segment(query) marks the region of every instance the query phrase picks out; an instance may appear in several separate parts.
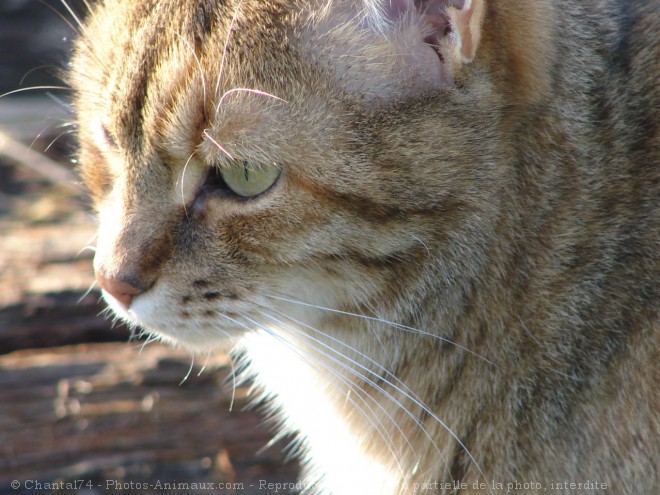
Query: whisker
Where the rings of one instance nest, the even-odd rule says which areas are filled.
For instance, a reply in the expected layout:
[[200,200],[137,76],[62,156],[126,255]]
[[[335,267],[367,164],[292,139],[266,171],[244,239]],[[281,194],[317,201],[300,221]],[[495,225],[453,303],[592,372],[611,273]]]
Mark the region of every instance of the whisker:
[[218,104],[216,109],[216,113],[219,112],[226,97],[236,93],[248,93],[271,98],[285,103],[289,103],[287,101],[277,96],[261,90],[249,88],[234,88],[225,92],[222,96]]
[[194,353],[192,356],[191,354],[191,361],[190,366],[187,373],[186,374],[179,384],[179,386],[181,386],[187,381],[191,374],[193,370],[195,361],[194,357]]
[[232,386],[232,391],[231,398],[229,406],[229,411],[232,412],[234,406],[236,395],[237,387],[236,372],[233,360],[231,356],[229,356],[229,363],[231,368]]
[[[530,338],[541,348],[544,347],[538,339],[533,335],[524,322],[520,317],[518,319],[521,325]],[[551,367],[548,367],[549,370],[563,377],[579,382],[582,381],[577,377],[560,371]]]
[[[346,386],[346,395],[345,402],[353,405],[374,428],[385,443],[400,473],[404,475],[405,471],[399,461],[399,457],[395,451],[396,445],[392,436],[367,399],[371,400],[385,415],[405,440],[413,454],[416,455],[413,447],[401,428],[382,404],[366,392],[359,389],[345,376],[341,375],[332,367],[318,359],[312,359],[319,365],[338,379]],[[346,371],[350,374],[356,374],[350,366],[331,356],[312,343],[309,347],[321,353],[326,358]],[[284,343],[302,357],[305,362],[311,358],[303,352],[299,351],[296,347],[285,339],[281,338],[271,331],[271,335]],[[376,383],[363,375],[358,374],[365,382],[377,389],[383,391]],[[359,399],[361,406],[353,399],[351,393]],[[267,328],[255,322],[262,329],[266,330]],[[311,340],[322,344],[318,339]],[[340,357],[345,357],[339,352]]]
[[[262,311],[261,314],[271,319],[280,325],[284,325],[291,330],[311,341],[314,349],[319,351],[333,362],[352,374],[357,376],[391,400],[402,410],[412,417],[421,428],[423,430],[421,423],[393,396],[373,380],[364,374],[355,371],[348,365],[322,351],[318,346],[328,350],[355,365],[359,368],[379,379],[384,378],[331,346],[288,324]],[[416,452],[402,430],[388,411],[376,400],[372,399],[381,410],[389,419],[405,440],[412,452]],[[401,391],[388,380],[385,380],[388,384],[393,386],[396,390]],[[343,345],[351,350],[355,350],[346,344]],[[355,391],[352,385],[348,391]],[[315,330],[323,335],[327,335],[319,330]],[[288,318],[285,314],[281,316]],[[347,396],[346,400],[350,399]]]
[[203,98],[204,103],[203,108],[206,108],[207,96],[207,92],[206,81],[203,68],[200,60],[190,42],[183,37],[178,31],[165,27],[161,27],[161,29],[165,29],[171,32],[177,36],[184,44],[192,54],[195,61],[197,65],[201,80],[202,84]]
[[[61,0],[61,2],[64,7],[68,12],[82,32],[84,33],[84,26],[80,19],[75,12],[67,2],[66,0]],[[71,26],[72,28],[75,32],[79,33],[79,31],[73,26]],[[65,21],[67,20],[62,16]]]
[[90,3],[89,4],[88,0],[81,0],[87,11],[87,13],[91,13],[92,11],[92,9]]
[[30,91],[49,90],[56,90],[73,91],[72,88],[64,86],[31,86],[33,87],[21,88],[17,89],[4,93],[0,95],[0,99],[12,95]]
[[97,284],[97,282],[95,279],[94,281],[91,285],[82,296],[78,299],[76,304],[78,305],[79,304],[93,291]]
[[[88,241],[86,242],[91,243],[95,242],[98,238],[99,234],[98,229],[88,240]],[[95,251],[96,251],[96,247],[91,245],[82,249],[86,249],[89,248],[94,250]]]
[[[256,305],[273,312],[283,317],[316,333],[319,333],[331,341],[340,345],[348,349],[375,366],[385,374],[385,376],[394,380],[402,386],[406,391],[397,388],[398,392],[414,394],[414,392],[408,386],[389,370],[376,361],[357,349],[325,332],[324,332],[279,311],[273,308],[269,308],[256,303]],[[357,362],[354,363],[366,371],[374,374],[380,378],[384,378]],[[395,385],[387,380],[389,384],[395,387]],[[338,352],[330,346],[329,346],[333,351]]]
[[[46,92],[46,96],[66,111],[71,114],[75,113],[73,109],[71,104],[66,102],[60,98],[59,98],[55,95],[49,92]],[[69,124],[72,125],[76,125],[74,124]]]
[[[334,386],[338,386],[333,379],[337,379],[346,386],[348,390],[352,390],[355,394],[372,413],[373,409],[368,405],[364,396],[354,389],[352,383],[342,376],[334,369],[330,367],[325,363],[304,353],[294,345],[268,328],[251,319],[246,317],[251,323],[267,333],[287,347],[299,356],[301,360],[311,366],[313,361],[325,369],[332,375]],[[391,446],[392,440],[387,432],[374,423],[373,417],[366,413],[359,404],[349,397],[347,398],[365,418],[371,422],[376,430],[383,439],[391,452],[400,470],[403,471]],[[248,330],[253,330],[249,326],[230,317],[220,313],[220,315]],[[269,444],[276,442],[278,438],[274,437]],[[382,422],[378,420],[382,427]],[[323,354],[323,351],[318,350]],[[378,405],[377,401],[373,400]]]
[[[76,35],[80,35],[80,30],[77,28],[82,28],[82,25],[75,15],[75,14],[71,16],[77,21],[78,27],[71,22],[65,15],[56,8],[48,3],[44,0],[38,0],[42,5],[49,9],[57,15]],[[66,4],[65,0],[61,0],[61,2],[71,15],[72,9]]]
[[185,164],[181,176],[181,198],[186,218],[189,219],[185,198],[184,189],[184,179],[187,168],[190,162],[195,155],[197,151],[192,151],[194,152],[190,155]]
[[428,255],[431,256],[431,251],[427,244],[420,238],[417,236],[413,234],[409,234],[412,238],[421,244],[426,250]]
[[268,297],[274,299],[317,309],[347,316],[351,316],[381,323],[407,332],[421,335],[435,339],[449,344],[469,353],[495,367],[498,368],[500,367],[485,357],[449,339],[429,332],[424,330],[397,323],[376,317],[354,313],[337,309],[325,307],[305,302],[301,300],[297,300],[273,295],[264,294],[264,297]]
[[[272,319],[278,323],[287,327],[338,355],[348,360],[366,373],[383,380],[395,390],[414,403],[430,416],[434,415],[427,405],[423,403],[410,387],[373,359],[344,342],[324,332],[276,310],[272,308],[266,308],[291,321],[322,335],[327,338],[354,352],[384,372],[385,376],[380,375],[357,361],[352,359],[331,346],[301,331],[262,311],[261,314]],[[435,451],[446,461],[446,457],[426,429],[421,421],[390,393],[386,391],[381,387],[361,373],[355,373],[354,370],[350,370],[359,377],[364,379],[372,386],[389,399],[409,416],[430,442]],[[414,449],[403,432],[390,415],[377,403],[385,413],[393,422],[408,444],[414,454]],[[394,382],[387,379],[392,378]],[[446,429],[445,425],[439,423]],[[400,388],[396,383],[401,384]]]
[[234,157],[221,145],[210,135],[209,130],[210,129],[206,129],[203,131],[203,135],[213,143],[218,149],[224,153],[232,160],[234,160]]
[[47,64],[39,66],[35,67],[34,67],[26,72],[21,78],[19,82],[18,86],[22,86],[27,78],[28,78],[30,74],[39,70],[51,68],[49,69],[54,70],[57,68],[55,66]]
[[231,21],[229,26],[227,35],[225,41],[222,55],[221,60],[219,72],[214,94],[217,95],[221,82],[224,70],[226,60],[226,56],[230,40],[238,14],[242,5],[243,1],[241,0],[238,4],[235,10]]
[[5,155],[14,158],[20,163],[32,169],[52,182],[68,189],[77,195],[84,191],[78,182],[76,176],[66,167],[42,154],[31,149],[32,145],[28,146],[17,140],[0,129],[0,151]]
[[34,148],[37,142],[45,133],[51,129],[51,124],[45,124],[47,125],[40,130],[32,140],[29,145],[27,149],[29,151],[34,151]]
[[72,129],[67,129],[56,136],[44,149],[45,152],[49,151],[52,146],[63,136],[66,135],[71,134],[76,131]]
[[152,335],[145,331],[141,331],[136,334],[135,329],[131,328],[131,338],[135,338],[139,339],[146,335],[146,338],[140,347],[140,355],[146,347],[148,345],[158,341],[158,338],[154,335]]
[[76,254],[76,258],[77,258],[84,252],[88,250],[94,253],[95,253],[97,248],[94,246],[85,246]]
[[206,359],[203,365],[197,374],[197,377],[199,377],[202,375],[206,368],[208,364],[210,357],[210,353],[209,351],[206,355]]
[[[487,479],[479,464],[467,447],[454,431],[429,408],[420,400],[414,396],[408,396],[412,403],[424,410],[453,438],[469,457],[484,480]],[[305,306],[317,308],[348,315],[361,317],[370,320],[374,320],[388,323],[396,327],[405,329],[410,331],[427,333],[413,328],[390,322],[373,317],[351,313],[329,308],[320,307],[316,305],[279,297],[265,295],[265,297],[269,297],[287,302],[298,303]],[[457,344],[455,344],[466,351],[479,357],[479,355]],[[444,341],[447,340],[437,336],[434,336]],[[396,385],[389,383],[394,387],[396,388]],[[489,362],[486,358],[481,358]],[[452,341],[447,342],[454,344]],[[404,393],[402,389],[400,393]]]

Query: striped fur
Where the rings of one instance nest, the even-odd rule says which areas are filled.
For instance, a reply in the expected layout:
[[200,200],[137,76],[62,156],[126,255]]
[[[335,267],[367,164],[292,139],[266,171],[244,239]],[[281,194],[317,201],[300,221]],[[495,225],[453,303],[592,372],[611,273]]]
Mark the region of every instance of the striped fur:
[[[569,483],[600,483],[591,493],[631,495],[660,494],[660,381],[659,282],[660,32],[658,0],[555,1],[489,0],[466,2],[395,0],[106,0],[94,6],[79,38],[70,74],[79,119],[81,171],[99,210],[100,226],[95,267],[100,280],[117,280],[136,289],[129,308],[105,293],[115,314],[152,337],[183,345],[201,354],[232,347],[244,377],[253,377],[281,432],[296,432],[306,493],[338,495],[420,493],[422,484],[438,493],[508,493],[520,483],[518,493],[579,493]],[[233,196],[209,178],[231,158],[282,169],[278,182],[263,195],[246,200]]]

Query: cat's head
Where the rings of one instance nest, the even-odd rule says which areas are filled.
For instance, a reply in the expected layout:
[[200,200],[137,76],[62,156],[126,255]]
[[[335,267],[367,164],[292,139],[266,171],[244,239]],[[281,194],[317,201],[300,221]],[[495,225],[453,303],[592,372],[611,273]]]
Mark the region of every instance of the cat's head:
[[[89,18],[77,47],[70,78],[77,95],[83,175],[99,211],[100,225],[94,268],[108,303],[123,319],[195,349],[207,349],[242,331],[280,321],[285,300],[298,301],[285,311],[288,318],[306,319],[306,303],[348,311],[398,312],[403,321],[434,284],[449,283],[483,257],[498,214],[499,197],[506,184],[500,118],[504,104],[500,95],[510,76],[491,79],[506,47],[494,47],[500,27],[488,31],[481,0],[200,1],[106,0]],[[536,77],[532,69],[517,78],[511,91],[522,96]]]

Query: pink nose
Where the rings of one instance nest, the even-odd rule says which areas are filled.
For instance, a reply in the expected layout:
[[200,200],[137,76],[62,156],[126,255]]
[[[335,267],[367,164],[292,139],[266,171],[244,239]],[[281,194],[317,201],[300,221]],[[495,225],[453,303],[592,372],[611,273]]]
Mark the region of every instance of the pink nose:
[[112,278],[108,278],[98,273],[97,272],[96,278],[101,288],[128,309],[131,306],[134,296],[138,295],[144,291],[125,281]]

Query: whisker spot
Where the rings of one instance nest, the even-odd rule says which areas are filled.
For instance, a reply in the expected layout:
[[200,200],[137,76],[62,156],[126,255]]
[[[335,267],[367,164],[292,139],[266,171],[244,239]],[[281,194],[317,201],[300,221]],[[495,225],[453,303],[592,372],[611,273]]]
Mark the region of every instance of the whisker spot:
[[218,299],[222,297],[222,294],[219,292],[205,292],[202,297],[207,300],[214,300]]

